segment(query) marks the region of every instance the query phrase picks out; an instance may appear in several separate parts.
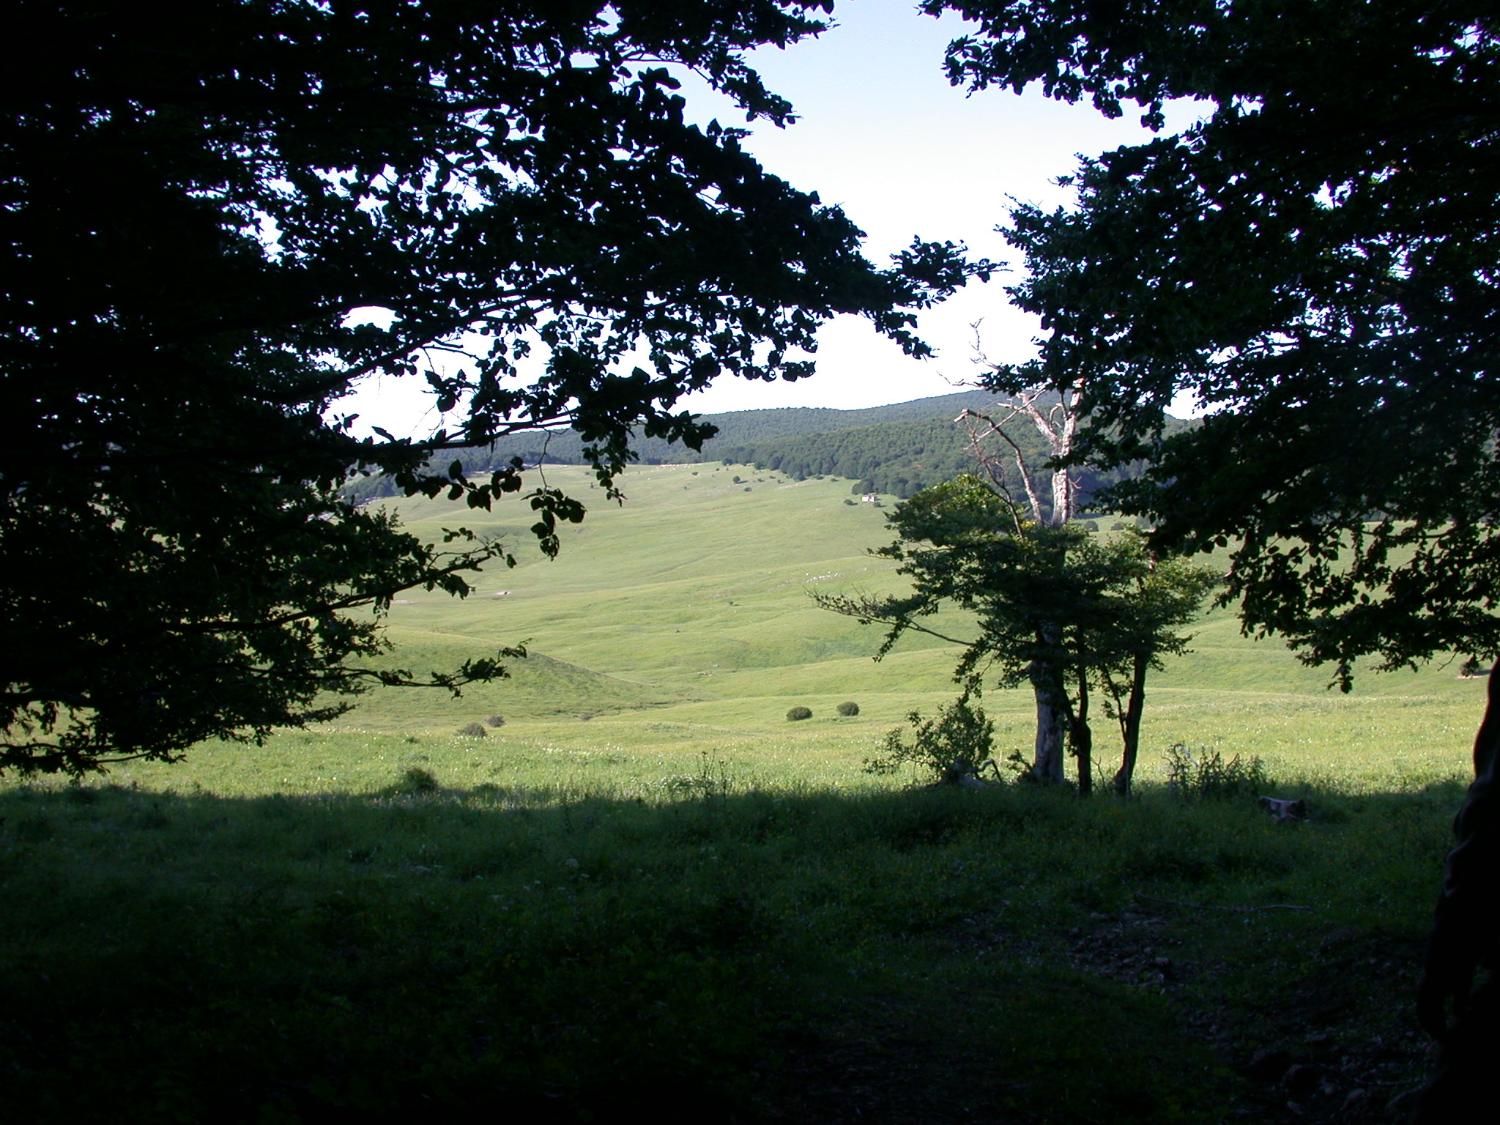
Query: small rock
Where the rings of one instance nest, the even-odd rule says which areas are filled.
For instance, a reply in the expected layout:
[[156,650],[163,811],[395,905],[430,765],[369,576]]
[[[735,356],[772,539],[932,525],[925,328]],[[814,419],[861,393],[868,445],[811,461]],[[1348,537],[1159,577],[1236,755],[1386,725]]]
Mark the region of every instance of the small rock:
[[1288,1068],[1283,1077],[1283,1081],[1289,1091],[1298,1096],[1308,1096],[1317,1090],[1322,1076],[1322,1068],[1314,1064],[1304,1063],[1297,1063]]
[[1404,1091],[1392,1098],[1387,1107],[1387,1112],[1394,1120],[1405,1120],[1413,1116],[1416,1112],[1420,1103],[1422,1088],[1415,1088]]
[[1281,1078],[1292,1064],[1291,1056],[1284,1050],[1277,1048],[1263,1048],[1253,1054],[1246,1068],[1246,1072],[1250,1077],[1260,1081],[1272,1082]]

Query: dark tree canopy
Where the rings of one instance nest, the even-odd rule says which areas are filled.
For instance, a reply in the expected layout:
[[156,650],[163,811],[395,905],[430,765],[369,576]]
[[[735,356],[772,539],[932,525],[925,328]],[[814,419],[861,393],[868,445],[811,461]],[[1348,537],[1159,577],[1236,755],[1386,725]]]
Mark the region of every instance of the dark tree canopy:
[[[547,425],[573,426],[606,485],[627,460],[628,430],[696,443],[705,431],[674,404],[722,373],[769,380],[805,375],[816,326],[838,311],[863,315],[918,355],[911,312],[963,281],[954,247],[914,243],[890,271],[869,265],[845,216],[766,172],[740,148],[736,129],[688,122],[675,73],[693,71],[753,115],[785,123],[790,111],[743,62],[746,49],[816,34],[826,4],[813,0],[684,0],[302,3],[212,0],[184,7],[18,1],[10,15],[28,34],[0,75],[6,109],[0,123],[0,497],[0,768],[80,771],[119,756],[171,757],[202,737],[250,737],[338,712],[338,698],[373,677],[360,663],[382,649],[379,621],[394,592],[415,585],[466,593],[465,572],[505,550],[456,535],[450,549],[423,545],[379,512],[349,506],[338,489],[357,470],[393,472],[406,492],[447,493],[479,508],[527,487],[513,466],[472,479],[442,452]],[[426,380],[446,420],[426,441],[360,437],[337,403],[359,379],[380,375]],[[556,550],[556,521],[582,517],[578,503],[542,487],[527,492],[543,549]],[[450,686],[501,671],[492,660],[437,676]]]
[[[1180,133],[1085,160],[1075,176],[1079,206],[1050,213],[1024,206],[1013,214],[1010,236],[1030,267],[1013,297],[1043,320],[1040,359],[995,379],[996,388],[1039,381],[1081,386],[1092,423],[1083,455],[1107,463],[1148,456],[1154,468],[1117,496],[1157,522],[1156,542],[1167,548],[1232,547],[1228,598],[1240,601],[1247,626],[1283,634],[1311,660],[1334,662],[1346,687],[1354,658],[1375,653],[1393,667],[1449,650],[1500,651],[1500,457],[1500,347],[1500,19],[1492,3],[1316,0],[1044,0],[1029,2],[929,1],[980,20],[980,29],[950,47],[949,77],[977,89],[1041,82],[1051,96],[1091,100],[1110,116],[1137,102],[1147,123],[1160,127],[1168,100],[1198,98],[1202,121]],[[1200,427],[1162,436],[1165,409],[1184,390],[1209,411]]]

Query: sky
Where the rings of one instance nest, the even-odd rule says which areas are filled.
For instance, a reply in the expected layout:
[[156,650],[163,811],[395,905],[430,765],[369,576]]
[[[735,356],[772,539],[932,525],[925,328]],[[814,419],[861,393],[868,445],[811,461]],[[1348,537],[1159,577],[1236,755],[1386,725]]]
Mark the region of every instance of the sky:
[[1071,106],[1045,99],[1036,87],[1019,96],[998,89],[971,96],[949,85],[942,68],[945,46],[969,26],[950,14],[939,20],[914,13],[915,0],[856,0],[836,5],[836,27],[810,42],[756,52],[752,59],[771,89],[792,101],[800,120],[785,131],[756,122],[746,146],[770,170],[803,190],[816,190],[825,203],[838,204],[867,235],[866,254],[882,265],[917,234],[926,239],[962,241],[976,254],[1011,266],[986,284],[972,282],[959,294],[919,317],[919,332],[939,353],[932,361],[913,361],[859,318],[841,316],[820,331],[817,375],[795,383],[767,384],[726,378],[686,401],[691,409],[708,412],[783,406],[866,407],[951,392],[975,376],[975,323],[984,355],[1000,363],[1029,359],[1039,325],[1009,304],[1004,289],[1019,280],[1019,259],[996,230],[1016,202],[1055,207],[1072,199],[1054,180],[1075,169],[1077,154],[1093,154],[1150,137],[1134,115],[1111,121],[1087,104]]
[[[770,88],[793,102],[799,120],[784,131],[758,120],[745,144],[769,171],[843,210],[867,235],[866,254],[881,265],[915,236],[966,243],[974,255],[1012,264],[986,284],[976,282],[919,318],[918,331],[938,352],[935,360],[913,361],[858,318],[838,317],[820,331],[816,376],[793,383],[767,383],[726,377],[681,404],[697,413],[793,406],[858,408],[953,392],[975,376],[975,323],[985,355],[998,363],[1029,359],[1037,324],[1007,303],[1004,287],[1019,280],[1014,255],[996,230],[1015,201],[1056,207],[1070,198],[1054,181],[1075,168],[1077,154],[1092,154],[1149,137],[1132,113],[1111,122],[1087,104],[1072,106],[1046,100],[1035,87],[1020,95],[994,89],[970,97],[947,83],[942,67],[945,46],[967,26],[951,14],[939,20],[915,13],[916,0],[838,0],[833,29],[784,50],[764,48],[751,57]],[[415,433],[436,421],[418,380],[375,379],[339,405],[397,432]],[[704,87],[684,86],[690,117],[743,125],[743,115]]]

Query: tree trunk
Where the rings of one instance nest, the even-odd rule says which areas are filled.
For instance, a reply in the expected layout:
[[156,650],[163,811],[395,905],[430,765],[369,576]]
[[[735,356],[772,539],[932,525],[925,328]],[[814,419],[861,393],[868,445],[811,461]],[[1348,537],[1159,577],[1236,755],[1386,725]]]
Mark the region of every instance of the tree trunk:
[[[1473,751],[1475,775],[1455,822],[1456,845],[1448,856],[1418,992],[1417,1013],[1420,1024],[1442,1044],[1437,1070],[1421,1093],[1414,1121],[1428,1123],[1462,1120],[1468,1106],[1490,1096],[1494,1085],[1494,1045],[1500,1016],[1500,978],[1494,974],[1500,919],[1494,888],[1500,864],[1500,673],[1490,672],[1486,709]],[[1481,965],[1492,969],[1488,979],[1474,988]]]
[[1050,689],[1036,685],[1035,690],[1037,720],[1034,762],[1032,772],[1034,779],[1045,783],[1061,783],[1064,779],[1065,714],[1063,709],[1055,704]]
[[1069,469],[1063,469],[1052,472],[1052,518],[1048,521],[1051,526],[1062,527],[1073,518],[1075,493]]
[[1080,796],[1089,797],[1092,792],[1092,733],[1088,721],[1089,699],[1086,669],[1081,667],[1078,671],[1079,688],[1078,705],[1069,725],[1069,741],[1077,760],[1078,791]]
[[1032,776],[1037,781],[1048,783],[1061,783],[1064,778],[1064,751],[1068,712],[1058,670],[1048,662],[1039,659],[1032,662],[1029,673],[1034,692],[1036,708],[1036,725],[1035,748]]
[[1113,788],[1119,796],[1128,796],[1131,789],[1133,774],[1137,761],[1141,719],[1143,714],[1146,678],[1149,667],[1149,657],[1143,653],[1138,653],[1134,661],[1132,681],[1127,706],[1121,722],[1123,747],[1122,763],[1113,780]]

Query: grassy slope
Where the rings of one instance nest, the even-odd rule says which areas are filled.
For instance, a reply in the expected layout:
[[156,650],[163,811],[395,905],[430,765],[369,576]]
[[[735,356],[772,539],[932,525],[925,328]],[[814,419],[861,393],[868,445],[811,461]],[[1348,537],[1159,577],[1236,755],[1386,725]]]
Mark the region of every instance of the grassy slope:
[[[446,663],[528,637],[534,655],[512,679],[457,700],[410,692],[373,695],[332,730],[283,735],[262,749],[203,746],[181,767],[120,766],[103,786],[0,788],[0,1061],[0,1119],[310,1120],[496,1116],[611,1119],[632,1102],[717,1120],[1154,1121],[1385,1119],[1385,1101],[1419,1074],[1425,1057],[1407,1012],[1412,976],[1482,689],[1444,669],[1365,679],[1345,698],[1275,645],[1246,642],[1227,613],[1210,613],[1189,656],[1152,682],[1145,776],[1161,777],[1163,748],[1178,740],[1266,758],[1281,793],[1308,795],[1314,820],[1296,830],[1273,826],[1245,802],[1183,806],[1158,788],[1127,805],[1013,788],[980,793],[903,792],[857,768],[884,729],[950,695],[951,650],[917,643],[873,665],[874,631],[815,609],[805,587],[891,589],[887,568],[864,551],[886,537],[878,510],[844,504],[847,485],[702,465],[632,473],[625,508],[595,507],[555,563],[533,557],[509,512],[486,530],[518,536],[522,565],[484,577],[469,602],[414,595],[392,613],[402,663]],[[987,696],[1005,745],[1026,743],[1030,700],[1016,691]],[[429,531],[454,520],[445,504],[405,504],[409,524]],[[508,723],[483,740],[452,738],[458,725],[498,712]],[[794,703],[812,706],[813,721],[785,722]],[[857,719],[833,717],[841,699],[860,702]]]
[[[519,566],[484,575],[468,601],[414,592],[392,609],[391,632],[403,664],[420,668],[453,664],[501,645],[525,640],[534,657],[514,666],[514,679],[468,690],[460,701],[435,692],[385,691],[366,697],[336,730],[440,737],[497,712],[508,721],[491,743],[587,749],[606,743],[662,752],[751,751],[774,766],[808,774],[811,756],[829,766],[808,776],[843,777],[882,733],[915,708],[932,711],[950,696],[954,649],[923,637],[910,638],[881,664],[871,660],[880,632],[816,608],[806,591],[898,590],[891,565],[866,553],[889,539],[880,509],[847,502],[847,481],[797,481],[747,468],[698,465],[640,468],[629,476],[623,508],[595,499],[584,525],[568,529],[561,557],[549,562],[531,547],[524,519],[503,510],[486,523],[443,502],[404,501],[401,513],[411,528],[433,536],[460,519],[515,543]],[[1243,639],[1231,611],[1217,610],[1195,628],[1194,652],[1153,678],[1143,737],[1145,777],[1160,776],[1161,751],[1177,742],[1264,757],[1281,778],[1335,776],[1376,786],[1463,773],[1483,682],[1460,681],[1451,666],[1401,674],[1363,676],[1351,697],[1328,691],[1325,672],[1302,666],[1281,644]],[[1031,699],[1025,689],[988,694],[1002,747],[1026,748],[1031,736]],[[561,469],[548,478],[565,488],[589,489],[582,470]],[[783,716],[796,703],[812,707],[815,719],[792,725]],[[839,719],[833,708],[847,698],[860,703],[858,719]],[[1106,746],[1112,732],[1102,720],[1096,738]]]
[[[817,608],[806,594],[809,588],[889,588],[890,568],[865,553],[885,538],[883,518],[871,504],[847,505],[847,481],[793,482],[772,473],[705,465],[638,469],[626,480],[627,504],[618,508],[597,497],[584,524],[567,535],[558,560],[540,558],[521,529],[498,523],[486,530],[516,538],[520,564],[485,576],[476,595],[464,603],[418,594],[392,612],[392,633],[404,660],[452,661],[492,644],[525,640],[531,652],[597,676],[597,690],[582,690],[518,663],[512,681],[468,691],[462,701],[384,692],[366,701],[343,724],[365,730],[449,734],[463,722],[500,712],[509,720],[503,737],[587,745],[603,740],[699,750],[719,747],[724,740],[774,739],[811,747],[852,732],[855,741],[897,721],[906,709],[946,696],[952,656],[932,645],[910,645],[880,665],[870,659],[879,634]],[[407,503],[402,512],[410,527],[433,534],[453,516],[445,503]],[[833,721],[833,707],[846,698],[857,698],[865,712],[857,722]],[[811,705],[818,717],[794,729],[783,716],[796,702]],[[548,477],[565,488],[581,485],[583,473],[558,469]]]

